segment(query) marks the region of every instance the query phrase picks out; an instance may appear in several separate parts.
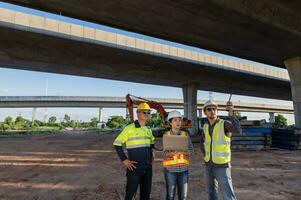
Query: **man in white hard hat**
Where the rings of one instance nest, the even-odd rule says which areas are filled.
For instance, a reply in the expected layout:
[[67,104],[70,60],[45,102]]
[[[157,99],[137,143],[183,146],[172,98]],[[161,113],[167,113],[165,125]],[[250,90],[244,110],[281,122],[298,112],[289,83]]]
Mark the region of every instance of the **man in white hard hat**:
[[237,200],[233,189],[230,166],[231,167],[230,160],[231,162],[231,139],[232,133],[241,133],[241,129],[239,120],[234,116],[233,105],[231,101],[227,102],[226,110],[228,111],[229,115],[229,121],[221,119],[217,117],[218,106],[214,101],[209,100],[204,104],[203,111],[208,119],[208,123],[205,123],[203,127],[204,134],[203,135],[203,145],[201,145],[201,149],[204,154],[205,170],[205,181],[207,185],[207,191],[209,200],[218,200],[218,185],[221,188],[222,194],[224,200]]

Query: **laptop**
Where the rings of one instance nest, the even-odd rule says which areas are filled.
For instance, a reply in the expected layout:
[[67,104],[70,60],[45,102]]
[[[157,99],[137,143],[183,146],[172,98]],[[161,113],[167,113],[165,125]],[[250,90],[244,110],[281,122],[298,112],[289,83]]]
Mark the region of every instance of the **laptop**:
[[187,136],[177,135],[164,135],[162,140],[163,144],[163,150],[181,151],[187,151],[188,149],[188,138]]

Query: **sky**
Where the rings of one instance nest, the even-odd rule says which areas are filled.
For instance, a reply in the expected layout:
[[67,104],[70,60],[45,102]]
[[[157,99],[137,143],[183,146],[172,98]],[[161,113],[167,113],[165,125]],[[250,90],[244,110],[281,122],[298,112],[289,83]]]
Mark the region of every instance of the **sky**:
[[[137,96],[164,98],[183,98],[181,88],[169,87],[154,85],[103,79],[58,74],[38,72],[10,69],[0,66],[0,96],[43,96],[45,95],[54,96],[58,95],[63,96],[125,96],[128,92]],[[271,68],[281,71],[285,69],[277,68],[270,66],[238,58],[180,44],[143,35],[83,21],[39,11],[0,2],[1,7],[46,17],[61,20],[67,22],[91,27],[103,30],[135,37],[151,41],[192,50],[204,53],[232,59],[262,66],[262,67]],[[94,117],[98,117],[98,109],[94,108],[48,108],[49,117],[55,115],[60,121],[66,112],[73,119],[87,121]],[[0,122],[8,115],[15,117],[21,115],[28,119],[31,119],[32,113],[32,109],[28,108],[4,108],[0,110]],[[292,105],[292,102],[236,95],[233,95],[232,100],[246,102],[275,104],[286,105]],[[125,109],[113,109],[106,108],[103,114],[105,120],[114,115],[125,115]],[[241,113],[251,119],[269,119],[268,113]],[[229,94],[212,92],[212,96],[214,100],[222,100],[226,101],[229,98]],[[198,91],[198,99],[209,100],[209,91]],[[45,108],[41,108],[37,110],[36,118],[42,120]],[[290,124],[294,123],[293,115],[284,115],[288,120]],[[219,114],[226,114],[222,112]]]

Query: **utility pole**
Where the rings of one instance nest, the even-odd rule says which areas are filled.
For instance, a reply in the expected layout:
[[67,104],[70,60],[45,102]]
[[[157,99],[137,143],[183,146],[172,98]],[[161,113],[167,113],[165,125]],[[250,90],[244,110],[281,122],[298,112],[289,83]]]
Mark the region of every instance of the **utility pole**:
[[213,98],[213,94],[210,90],[209,95],[209,100],[211,100],[212,102]]
[[[48,109],[49,108],[45,107],[44,114],[44,122],[47,123],[48,113]],[[46,83],[45,92],[45,96],[48,96],[48,78],[46,78]]]

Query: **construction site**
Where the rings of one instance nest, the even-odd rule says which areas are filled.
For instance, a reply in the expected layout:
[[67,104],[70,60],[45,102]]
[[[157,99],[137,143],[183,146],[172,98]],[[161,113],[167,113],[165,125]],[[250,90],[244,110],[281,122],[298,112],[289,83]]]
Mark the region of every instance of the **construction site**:
[[[124,198],[125,186],[125,170],[112,145],[113,141],[117,135],[113,134],[78,133],[74,132],[57,135],[23,136],[1,136],[0,148],[1,152],[0,188],[0,200],[23,199],[74,199],[79,200],[84,199],[119,200]],[[257,199],[262,200],[292,200],[301,199],[300,189],[301,171],[301,152],[279,149],[268,149],[260,151],[234,151],[232,157],[232,175],[234,188],[238,199],[249,200]],[[194,143],[195,154],[192,159],[190,170],[188,199],[195,200],[206,199],[206,194],[204,178],[204,166],[199,148],[200,143]],[[156,156],[153,166],[153,179],[151,199],[160,200],[165,198],[165,186],[162,163],[162,152],[156,150]],[[160,138],[155,143],[160,149]]]
[[[55,0],[34,1],[28,0],[2,0],[0,7],[0,200],[98,200],[148,199],[153,200],[174,199],[176,188],[180,199],[200,200],[208,199],[243,200],[301,200],[301,24],[301,1],[264,0],[208,1],[189,0],[185,1],[115,1],[93,0],[89,1]],[[66,114],[62,117],[60,112],[68,107],[69,112],[80,109],[73,119]],[[25,110],[30,113],[26,118],[21,115]],[[49,118],[48,110],[57,111]],[[212,92],[220,98],[215,102]],[[290,116],[289,123],[283,115]],[[143,184],[141,191],[135,187]],[[12,113],[13,117],[2,113]],[[89,122],[83,120],[90,116]]]
[[[124,198],[125,192],[125,168],[117,155],[112,143],[122,130],[100,132],[84,130],[62,131],[56,134],[44,132],[34,134],[10,134],[0,136],[0,149],[1,153],[0,162],[0,187],[0,200],[23,199],[91,199],[120,200]],[[248,120],[243,117],[240,121],[243,128],[243,134],[236,134],[232,136],[232,174],[235,191],[238,199],[251,200],[251,199],[274,200],[301,199],[301,194],[299,190],[301,177],[301,135],[300,131],[286,127],[280,127],[275,123],[268,123],[263,120]],[[200,150],[201,142],[201,133],[191,136],[195,153],[191,159],[191,164],[189,168],[189,186],[188,199],[206,199],[206,189],[204,179],[204,166],[203,155]],[[167,127],[153,129],[153,133],[156,137],[155,146],[155,158],[153,164],[153,175],[151,199],[158,200],[165,198],[165,186],[162,162],[162,133]],[[160,103],[142,98],[126,95],[127,107],[131,120],[134,120],[134,107],[142,102],[147,102],[154,111],[158,111],[159,116],[166,117],[167,113]],[[191,122],[184,122],[184,129],[191,128]],[[198,123],[205,124],[206,118],[199,118]],[[139,199],[139,191],[136,199]],[[226,116],[219,116],[226,119]]]

